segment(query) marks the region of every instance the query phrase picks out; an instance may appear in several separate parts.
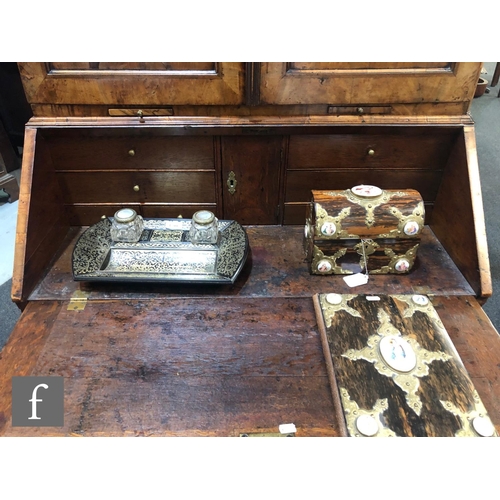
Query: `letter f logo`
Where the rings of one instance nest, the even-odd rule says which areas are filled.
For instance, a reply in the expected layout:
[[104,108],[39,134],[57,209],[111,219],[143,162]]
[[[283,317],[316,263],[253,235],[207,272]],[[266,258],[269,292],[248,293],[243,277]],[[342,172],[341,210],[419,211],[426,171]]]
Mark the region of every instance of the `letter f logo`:
[[40,399],[37,399],[37,390],[41,387],[45,389],[48,389],[48,385],[44,383],[41,383],[36,386],[33,390],[32,397],[33,398],[28,401],[32,403],[32,416],[27,419],[32,420],[38,420],[41,418],[36,415],[37,409],[37,402],[41,402],[44,400]]

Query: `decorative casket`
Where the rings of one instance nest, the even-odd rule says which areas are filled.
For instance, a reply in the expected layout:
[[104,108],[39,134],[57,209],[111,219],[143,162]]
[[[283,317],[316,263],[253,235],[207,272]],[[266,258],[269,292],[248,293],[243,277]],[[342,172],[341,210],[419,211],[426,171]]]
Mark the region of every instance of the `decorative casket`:
[[373,274],[406,274],[414,267],[425,217],[424,203],[420,193],[413,189],[397,190],[383,189],[369,185],[359,185],[347,190],[320,191],[312,190],[312,198],[306,218],[305,237],[305,247],[311,273],[324,275],[337,274],[350,274],[361,271]]

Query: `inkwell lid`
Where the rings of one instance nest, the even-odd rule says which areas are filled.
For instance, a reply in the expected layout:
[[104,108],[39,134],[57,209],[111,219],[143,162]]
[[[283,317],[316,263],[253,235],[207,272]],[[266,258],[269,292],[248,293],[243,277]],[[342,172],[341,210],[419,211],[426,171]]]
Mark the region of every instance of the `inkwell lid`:
[[114,218],[118,223],[126,223],[131,222],[135,219],[137,215],[136,211],[130,208],[124,208],[119,210],[115,213]]
[[193,216],[193,221],[198,224],[202,225],[206,225],[210,224],[214,221],[215,217],[213,213],[207,210],[203,210],[196,212]]

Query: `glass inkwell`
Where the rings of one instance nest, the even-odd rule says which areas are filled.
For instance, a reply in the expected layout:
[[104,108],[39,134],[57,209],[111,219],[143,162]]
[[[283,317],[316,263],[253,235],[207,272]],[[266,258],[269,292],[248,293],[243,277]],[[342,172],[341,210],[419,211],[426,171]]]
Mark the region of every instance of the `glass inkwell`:
[[218,220],[213,213],[207,210],[202,210],[195,213],[192,218],[191,226],[189,232],[190,241],[194,244],[213,244],[217,243],[218,237]]
[[115,242],[122,242],[135,243],[139,241],[144,227],[143,218],[137,214],[135,210],[128,208],[124,208],[117,211],[114,215],[110,231],[111,239]]

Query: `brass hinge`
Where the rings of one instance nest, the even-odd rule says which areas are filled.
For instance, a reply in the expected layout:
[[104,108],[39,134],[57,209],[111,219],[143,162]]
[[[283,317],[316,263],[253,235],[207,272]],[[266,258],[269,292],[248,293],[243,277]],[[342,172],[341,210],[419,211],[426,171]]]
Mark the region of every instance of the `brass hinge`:
[[73,294],[68,305],[67,310],[77,311],[81,311],[85,309],[88,298],[89,292],[85,292],[80,290],[76,290]]

